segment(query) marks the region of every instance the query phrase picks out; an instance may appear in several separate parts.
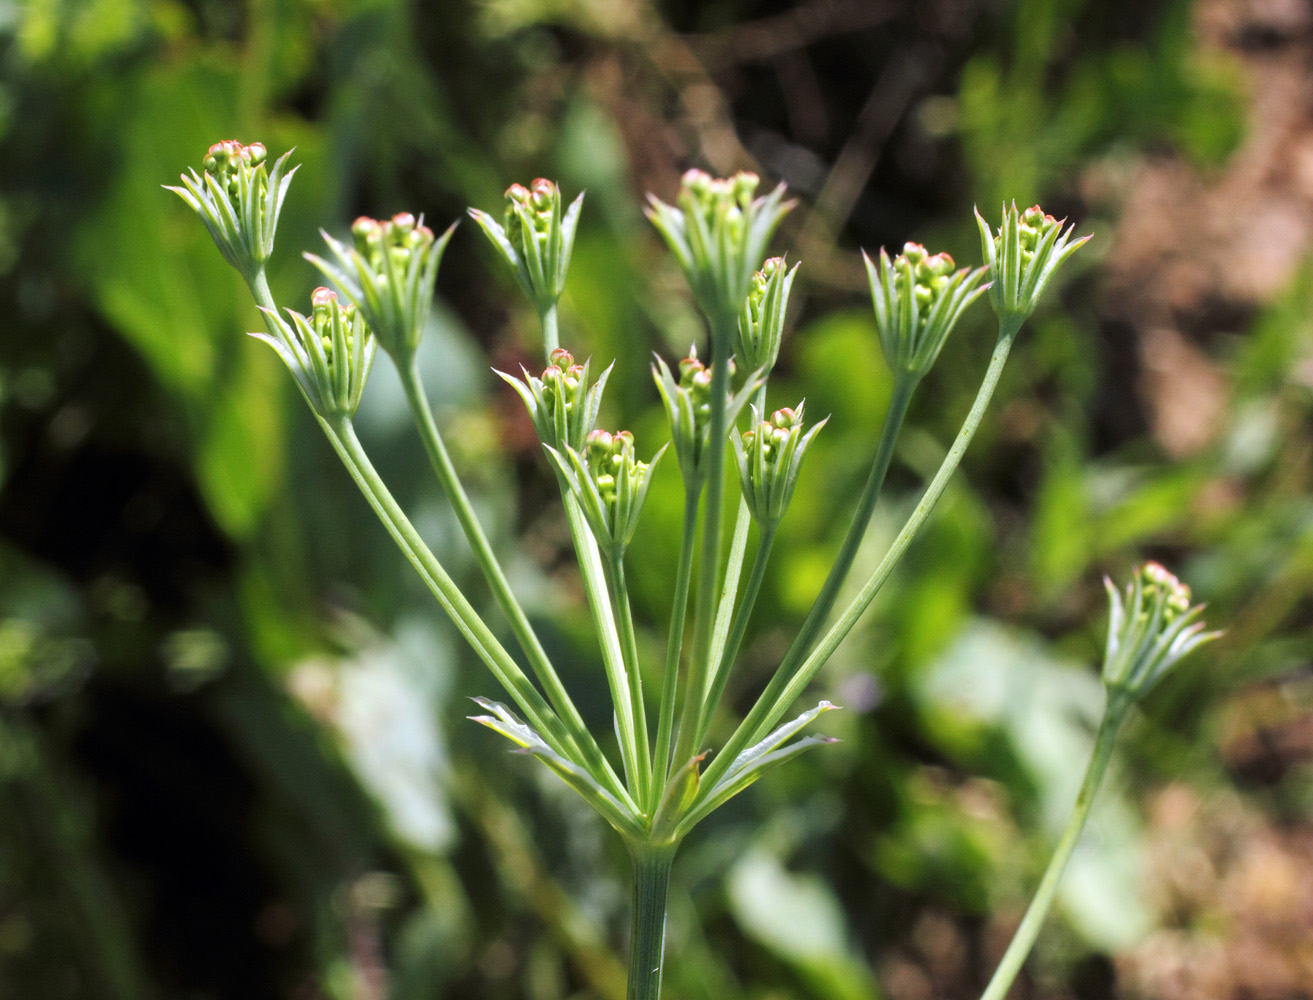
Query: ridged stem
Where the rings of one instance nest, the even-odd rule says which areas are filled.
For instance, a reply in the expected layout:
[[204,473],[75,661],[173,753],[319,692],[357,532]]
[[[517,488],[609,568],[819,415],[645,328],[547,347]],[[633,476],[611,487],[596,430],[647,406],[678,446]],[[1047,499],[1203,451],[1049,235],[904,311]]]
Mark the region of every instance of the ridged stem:
[[670,845],[655,846],[640,843],[629,845],[633,871],[633,904],[631,930],[627,1000],[660,1000],[670,874],[676,848]]

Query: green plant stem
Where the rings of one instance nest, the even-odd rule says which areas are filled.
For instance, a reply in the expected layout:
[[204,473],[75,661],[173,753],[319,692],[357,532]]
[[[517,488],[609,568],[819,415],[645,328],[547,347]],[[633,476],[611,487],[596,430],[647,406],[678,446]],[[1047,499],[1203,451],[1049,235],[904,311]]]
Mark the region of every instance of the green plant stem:
[[[598,639],[609,688],[615,710],[617,734],[628,788],[636,798],[639,786],[639,750],[635,736],[635,723],[632,715],[627,672],[600,551],[576,499],[563,479],[558,476],[568,523]],[[638,807],[634,806],[635,814],[645,814]],[[636,799],[627,797],[627,801],[632,805]]]
[[[730,545],[713,631],[709,663],[719,665],[722,661],[734,611],[752,517],[745,497],[741,494]],[[764,376],[755,391],[752,402],[758,412],[764,420],[767,388]],[[706,734],[705,729],[700,725],[697,742],[701,743]],[[704,709],[702,716],[709,717]],[[709,682],[708,692],[712,686]]]
[[634,624],[623,559],[614,560],[604,559],[603,564],[606,569],[619,626],[621,649],[628,681],[627,693],[635,726],[635,737],[639,751],[636,763],[638,783],[633,795],[641,804],[652,801],[652,775],[649,738]]
[[742,751],[768,734],[831,655],[869,605],[902,556],[942,494],[976,432],[995,390],[1020,324],[1000,322],[998,341],[972,407],[942,464],[884,558],[854,599],[802,664],[788,671],[783,662],[749,713],[703,775],[702,795],[706,795]]
[[654,811],[669,777],[671,766],[670,757],[672,734],[689,591],[693,563],[700,490],[686,487],[683,524],[676,574],[664,669],[656,739],[653,758],[654,784],[654,799],[651,804]]
[[613,792],[619,792],[621,782],[589,732],[539,640],[523,609],[515,597],[461,483],[437,426],[420,378],[416,361],[412,358],[409,363],[398,366],[407,399],[434,472],[455,513],[493,595],[509,622],[513,633],[550,702],[571,735],[571,740],[581,753],[591,774]]
[[656,846],[643,843],[630,844],[630,852],[633,869],[633,903],[627,1000],[660,1000],[664,957],[664,943],[670,873],[676,849],[673,845]]
[[790,669],[808,654],[830,614],[863,540],[876,507],[912,395],[920,381],[919,377],[900,372],[895,377],[889,405],[874,458],[847,533],[830,571],[804,622],[784,658],[785,669]]
[[1130,703],[1126,698],[1111,693],[1096,738],[1091,757],[1070,818],[1035,894],[1000,963],[980,1000],[1003,1000],[1031,950],[1054,899],[1063,875],[1085,826],[1093,803],[1108,768],[1119,729]]
[[697,726],[710,663],[715,602],[718,582],[721,543],[723,531],[721,520],[725,476],[726,402],[728,394],[730,346],[737,321],[735,316],[711,317],[712,361],[712,380],[709,394],[711,411],[706,459],[707,478],[702,537],[694,615],[693,643],[677,735],[673,766],[676,770],[696,753]]
[[711,677],[698,730],[698,742],[704,740],[723,694],[734,662],[737,656],[760,591],[776,533],[776,525],[762,527],[758,548],[750,575],[737,609],[724,646],[720,653]]
[[390,493],[370,461],[348,418],[320,421],[352,478],[404,554],[418,572],[465,639],[480,657],[552,749],[564,756],[569,743],[568,734],[545,699],[492,633],[424,542]]
[[552,352],[559,348],[559,331],[558,308],[555,303],[540,313],[540,321],[543,337],[544,353],[550,363]]

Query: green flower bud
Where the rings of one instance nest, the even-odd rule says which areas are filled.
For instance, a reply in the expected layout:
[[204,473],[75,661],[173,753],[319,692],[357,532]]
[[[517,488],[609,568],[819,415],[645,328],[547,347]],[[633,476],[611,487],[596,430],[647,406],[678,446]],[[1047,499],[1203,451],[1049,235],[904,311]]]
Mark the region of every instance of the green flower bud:
[[1138,568],[1122,596],[1108,579],[1104,580],[1110,603],[1110,616],[1102,679],[1111,694],[1139,701],[1182,658],[1196,648],[1220,636],[1221,632],[1204,632],[1205,624],[1199,620],[1203,605],[1192,606],[1189,588],[1158,563],[1150,562]]
[[[687,487],[693,488],[701,484],[707,471],[705,458],[709,448],[712,409],[711,398],[712,369],[699,359],[695,347],[691,347],[689,355],[679,363],[677,381],[664,360],[658,356],[653,367],[653,376],[667,415],[679,464]],[[726,399],[725,427],[732,427],[748,398],[761,382],[756,376],[749,378],[742,390]],[[731,357],[729,375],[735,374]]]
[[732,321],[744,309],[751,287],[753,274],[760,267],[771,236],[793,204],[784,200],[785,186],[781,184],[767,196],[754,197],[759,181],[755,174],[742,172],[729,179],[716,179],[697,169],[685,173],[675,205],[669,205],[650,195],[647,215],[668,243],[686,277],[698,305],[715,326]]
[[785,407],[774,412],[768,420],[763,420],[754,406],[752,410],[752,427],[733,439],[743,496],[753,517],[763,529],[773,529],[781,520],[795,489],[803,457],[815,436],[828,420],[822,420],[803,434],[804,403],[800,403],[796,409]]
[[789,295],[798,265],[789,270],[783,258],[767,259],[761,269],[753,275],[749,294],[739,317],[736,352],[740,360],[750,369],[768,373],[776,363],[782,339]]
[[548,448],[565,485],[579,498],[581,508],[602,551],[614,566],[618,564],[633,536],[651,479],[651,474],[665,451],[665,445],[648,464],[636,459],[633,434],[626,430],[612,433],[597,428],[587,434],[582,451],[571,448],[563,452]]
[[333,263],[311,254],[304,255],[318,268],[356,305],[381,345],[400,367],[410,363],[426,325],[440,261],[456,225],[451,227],[439,237],[411,213],[402,212],[385,221],[360,216],[351,226],[352,246],[348,246],[321,232],[338,263]]
[[505,193],[506,202],[501,225],[485,212],[470,208],[469,213],[513,270],[524,292],[541,315],[555,307],[564,288],[583,199],[581,193],[563,213],[559,187],[550,180],[538,178],[527,188],[515,183]]
[[589,361],[580,366],[567,350],[559,348],[551,352],[551,364],[536,378],[522,368],[523,380],[497,372],[520,396],[528,410],[540,439],[546,446],[559,452],[568,449],[583,451],[585,439],[595,426],[605,384],[611,371],[611,366],[602,373],[595,384],[589,385]]
[[290,151],[278,159],[272,170],[268,170],[266,147],[257,142],[246,146],[233,139],[211,145],[202,163],[203,173],[198,175],[194,169],[181,176],[182,187],[166,186],[184,200],[201,218],[224,258],[251,284],[261,272],[272,254],[278,218],[292,176],[298,168],[286,169]]
[[946,253],[930,255],[921,245],[908,242],[900,254],[891,260],[885,250],[881,250],[877,263],[864,255],[881,347],[891,370],[920,378],[930,369],[963,311],[983,293],[986,287],[980,284],[986,268],[954,270],[954,260]]
[[1089,236],[1072,239],[1074,225],[1063,231],[1063,223],[1047,214],[1037,205],[1019,214],[1014,201],[1011,207],[1004,205],[1000,229],[995,233],[977,211],[976,215],[982,243],[982,252],[991,273],[990,300],[1000,320],[1009,320],[1019,326],[1035,309],[1044,290],[1056,269],[1088,240]]
[[251,334],[270,344],[292,373],[308,403],[320,417],[328,420],[352,416],[357,409],[373,360],[376,344],[355,305],[340,305],[336,292],[320,286],[311,295],[311,314],[306,316],[287,309],[290,323],[272,310],[262,308],[271,332]]

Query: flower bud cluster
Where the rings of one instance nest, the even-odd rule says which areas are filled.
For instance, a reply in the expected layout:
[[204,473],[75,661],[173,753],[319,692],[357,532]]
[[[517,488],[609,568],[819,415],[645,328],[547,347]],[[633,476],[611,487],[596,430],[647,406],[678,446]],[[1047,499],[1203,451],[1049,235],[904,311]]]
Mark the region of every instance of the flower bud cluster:
[[[665,409],[682,475],[690,488],[700,485],[706,472],[705,459],[708,450],[712,410],[712,367],[699,360],[695,346],[690,348],[689,356],[679,362],[677,380],[664,360],[658,356],[653,367],[653,376]],[[745,404],[750,393],[760,382],[751,377],[740,391],[726,400],[726,427],[731,427]],[[734,363],[732,357],[728,360],[730,377],[734,375]]]
[[523,370],[523,380],[502,373],[498,373],[520,396],[529,412],[541,441],[547,446],[558,451],[564,449],[583,450],[586,437],[596,424],[602,393],[611,368],[607,368],[593,385],[589,383],[589,361],[579,365],[567,350],[558,347],[550,355],[550,363],[538,378]]
[[757,198],[758,176],[745,171],[727,179],[717,179],[697,169],[684,173],[675,206],[651,196],[647,215],[664,237],[685,274],[698,305],[713,322],[713,329],[733,322],[745,305],[754,273],[759,268],[771,236],[793,203],[784,201],[784,185],[780,185],[768,195]]
[[330,420],[353,415],[358,407],[373,359],[376,344],[355,305],[339,303],[337,293],[325,287],[319,287],[311,295],[311,315],[306,316],[289,309],[287,315],[291,322],[269,309],[262,309],[272,332],[251,334],[270,344],[292,373],[309,404],[320,417]]
[[773,368],[777,360],[781,343],[789,296],[798,265],[789,270],[783,257],[769,258],[752,277],[749,293],[739,317],[736,350],[737,356],[749,370],[760,370],[765,374]]
[[985,274],[985,268],[954,270],[954,259],[946,253],[929,254],[922,245],[910,242],[891,260],[885,250],[881,250],[877,263],[865,258],[877,326],[883,352],[891,370],[920,378],[932,367],[961,313],[986,290],[980,283]]
[[420,342],[429,314],[438,267],[454,227],[437,237],[426,224],[407,211],[382,221],[363,216],[356,219],[351,228],[353,246],[348,246],[325,233],[321,234],[337,259],[335,264],[311,254],[305,255],[356,305],[383,348],[400,365],[408,364]]
[[583,198],[582,193],[563,211],[559,187],[549,179],[537,178],[527,188],[519,184],[512,185],[505,193],[503,220],[500,224],[488,213],[470,208],[470,214],[513,270],[522,289],[542,315],[554,308],[564,288]]
[[1048,282],[1058,267],[1088,240],[1089,236],[1073,239],[1074,226],[1063,230],[1063,224],[1037,205],[1019,213],[1014,203],[1003,208],[1001,224],[996,233],[976,211],[983,253],[991,272],[990,301],[999,317],[1018,326],[1033,312]]
[[279,158],[270,172],[265,145],[257,142],[245,145],[235,140],[227,140],[211,145],[202,161],[203,172],[199,175],[194,169],[181,176],[182,186],[168,188],[176,193],[200,216],[225,259],[251,284],[272,254],[278,218],[294,168],[288,172],[286,165],[290,152]]
[[1137,569],[1122,596],[1107,578],[1105,584],[1110,603],[1110,619],[1103,671],[1103,680],[1110,693],[1133,700],[1141,698],[1183,657],[1197,647],[1218,637],[1220,632],[1204,632],[1205,625],[1199,618],[1203,606],[1192,606],[1189,588],[1160,564],[1150,561]]
[[664,451],[664,446],[649,463],[637,460],[632,433],[626,430],[610,432],[596,428],[587,434],[582,452],[570,448],[567,452],[549,451],[566,481],[579,498],[581,507],[602,551],[613,564],[618,564],[634,533],[651,480],[651,474]]
[[822,421],[803,434],[804,403],[800,403],[796,409],[787,407],[777,410],[764,420],[754,406],[752,426],[733,442],[737,459],[743,495],[754,518],[763,528],[773,528],[781,520],[795,489],[802,460],[813,439],[826,421]]

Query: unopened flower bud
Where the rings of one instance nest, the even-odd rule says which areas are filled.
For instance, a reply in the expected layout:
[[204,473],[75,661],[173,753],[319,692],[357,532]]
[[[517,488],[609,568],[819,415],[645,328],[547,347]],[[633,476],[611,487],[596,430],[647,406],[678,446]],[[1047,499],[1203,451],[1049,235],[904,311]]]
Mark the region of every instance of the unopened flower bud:
[[282,155],[269,171],[266,148],[260,143],[245,145],[235,140],[226,140],[211,145],[202,160],[202,174],[192,170],[181,177],[182,187],[169,187],[199,214],[223,256],[252,286],[272,253],[278,218],[290,179],[295,170],[287,171],[286,164],[290,153]]
[[882,248],[877,261],[865,258],[878,333],[886,361],[894,372],[920,379],[933,364],[961,314],[986,288],[980,284],[986,269],[954,271],[954,260],[946,253],[929,254],[922,245],[909,242],[893,260]]
[[1109,629],[1103,669],[1103,680],[1111,695],[1134,701],[1142,697],[1182,658],[1197,647],[1218,637],[1221,633],[1204,631],[1205,626],[1199,619],[1203,606],[1192,606],[1189,588],[1158,563],[1150,562],[1136,569],[1122,596],[1107,578],[1105,584],[1110,603]]
[[714,179],[699,169],[685,172],[674,206],[650,196],[647,215],[665,239],[682,269],[699,306],[713,321],[714,332],[725,332],[746,304],[754,273],[760,267],[771,236],[792,203],[785,203],[783,184],[764,197],[754,196],[760,180],[755,174],[743,172],[730,179]]
[[429,313],[438,266],[454,226],[437,239],[430,228],[410,212],[398,212],[385,222],[361,215],[351,225],[352,244],[351,248],[324,233],[324,238],[337,259],[337,264],[307,253],[306,257],[334,282],[357,307],[383,347],[400,366],[408,364],[418,346]]
[[1047,214],[1037,205],[1019,214],[1015,204],[1003,207],[1002,222],[997,232],[993,231],[977,211],[976,215],[982,243],[982,249],[991,275],[990,300],[999,318],[1017,327],[1034,311],[1047,284],[1058,267],[1091,237],[1071,238],[1075,227],[1068,227],[1064,232],[1062,222]]
[[486,212],[470,208],[469,213],[513,270],[522,289],[542,316],[553,310],[564,288],[583,196],[579,196],[563,211],[560,191],[555,182],[537,177],[528,188],[516,183],[506,190],[502,223],[498,223]]
[[753,408],[752,428],[733,439],[743,495],[752,515],[764,529],[773,530],[782,517],[795,489],[802,460],[815,435],[826,421],[822,421],[803,434],[803,403],[795,409],[787,407],[776,410],[767,421]]
[[749,370],[768,372],[776,363],[783,335],[783,328],[788,306],[788,298],[798,265],[789,270],[783,258],[769,258],[753,276],[749,293],[738,319],[736,353]]

